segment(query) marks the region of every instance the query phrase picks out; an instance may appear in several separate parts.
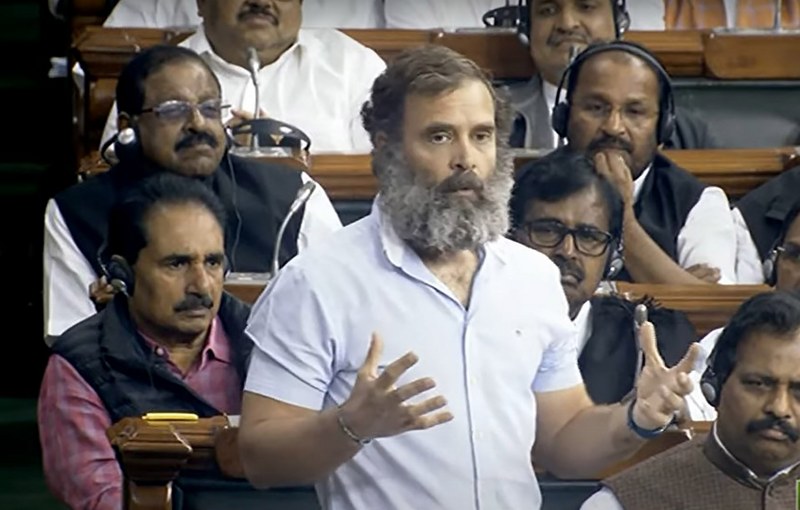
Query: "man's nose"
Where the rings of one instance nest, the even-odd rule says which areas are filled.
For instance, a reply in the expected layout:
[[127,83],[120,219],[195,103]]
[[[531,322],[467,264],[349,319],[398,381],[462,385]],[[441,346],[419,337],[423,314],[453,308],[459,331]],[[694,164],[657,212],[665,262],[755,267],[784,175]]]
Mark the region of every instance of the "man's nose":
[[191,264],[187,272],[187,282],[186,280],[187,291],[203,294],[208,294],[211,288],[212,278],[204,263]]
[[570,233],[566,233],[566,234],[559,244],[555,248],[556,252],[566,256],[574,256],[577,251],[574,236]]
[[469,139],[465,137],[461,137],[452,144],[453,149],[451,157],[451,169],[465,171],[470,170],[474,170],[476,165],[476,154],[477,150]]
[[765,408],[765,412],[774,416],[779,419],[786,420],[791,419],[791,405],[790,405],[792,397],[789,393],[788,388],[777,386],[770,396]]
[[579,23],[578,18],[576,14],[572,8],[567,7],[562,9],[560,15],[556,19],[556,28],[567,31],[573,30],[579,27]]
[[625,132],[625,128],[621,111],[612,108],[604,120],[602,127],[603,130],[606,134],[618,136]]

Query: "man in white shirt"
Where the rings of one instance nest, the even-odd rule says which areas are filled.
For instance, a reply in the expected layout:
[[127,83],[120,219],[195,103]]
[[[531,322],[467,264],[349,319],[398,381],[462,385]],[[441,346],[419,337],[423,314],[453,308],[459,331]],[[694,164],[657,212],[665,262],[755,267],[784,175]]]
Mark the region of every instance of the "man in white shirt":
[[[103,24],[107,27],[144,27],[148,28],[195,27],[199,26],[202,20],[198,12],[197,0],[120,0]],[[303,28],[381,28],[383,24],[383,0],[303,0]]]
[[[44,299],[45,335],[48,342],[74,324],[97,312],[88,289],[106,272],[98,256],[105,239],[107,215],[122,191],[149,173],[168,171],[201,179],[212,187],[225,206],[229,216],[227,255],[230,270],[240,272],[269,272],[278,230],[299,190],[311,177],[288,167],[230,155],[221,117],[222,108],[219,83],[206,62],[189,49],[172,46],[158,46],[136,55],[121,73],[117,88],[120,105],[120,125],[136,134],[134,143],[116,148],[121,162],[108,171],[62,191],[48,202],[45,215],[44,252]],[[302,210],[293,216],[280,243],[279,262],[283,263],[309,244],[339,228],[341,223],[325,192],[317,185]]]
[[603,488],[584,503],[581,510],[644,510],[656,507],[663,510],[706,509],[755,510],[791,509],[797,506],[797,482],[800,464],[800,407],[797,402],[800,385],[800,296],[795,292],[776,291],[759,294],[747,300],[736,312],[723,333],[702,377],[703,392],[709,403],[717,408],[718,416],[709,434],[698,434],[695,439],[675,447],[602,482]]
[[593,406],[580,379],[574,337],[556,267],[546,257],[502,236],[508,227],[508,201],[512,185],[513,160],[504,143],[509,124],[508,107],[497,97],[488,78],[473,62],[443,46],[428,46],[398,54],[375,84],[363,118],[374,145],[373,166],[381,188],[370,216],[343,229],[289,262],[254,306],[246,331],[255,343],[244,393],[239,442],[245,473],[257,487],[315,482],[324,510],[511,508],[539,508],[541,497],[532,463],[560,476],[588,476],[639,448],[643,436],[657,435],[673,418],[690,386],[686,374],[697,346],[674,369],[667,369],[658,354],[651,324],[644,325],[647,365],[639,381],[637,398],[628,405]]
[[589,153],[594,159],[598,170],[618,189],[625,203],[623,242],[625,252],[624,267],[614,278],[643,283],[698,284],[706,282],[735,283],[736,238],[727,197],[721,189],[705,185],[688,172],[676,166],[659,152],[659,147],[671,134],[675,125],[675,108],[669,76],[651,53],[642,46],[626,41],[593,44],[579,54],[571,66],[565,86],[564,101],[554,109],[552,125],[559,135],[566,138],[570,149]]
[[[562,149],[528,167],[518,175],[511,201],[512,229],[514,239],[548,256],[560,269],[561,283],[569,305],[569,315],[578,332],[578,362],[587,391],[595,403],[605,404],[618,402],[629,395],[635,384],[641,361],[634,324],[636,303],[617,295],[597,291],[602,280],[612,277],[621,262],[618,251],[623,229],[623,201],[618,191],[603,177],[596,172],[592,161],[583,154]],[[696,338],[696,331],[683,312],[653,306],[645,300],[649,314],[648,319],[657,328],[659,352],[668,365],[677,363]],[[694,402],[704,400],[697,387],[687,399],[688,416],[698,421],[706,418]]]
[[[257,94],[248,59],[248,48],[256,48],[260,67],[256,74],[259,91],[259,109],[267,116],[291,124],[306,133],[311,140],[311,153],[338,152],[364,153],[370,150],[369,139],[360,122],[360,109],[376,76],[385,68],[385,63],[375,52],[339,31],[331,29],[300,29],[302,17],[300,0],[287,0],[279,2],[258,2],[238,0],[199,0],[197,6],[203,22],[196,32],[180,44],[200,54],[214,71],[221,83],[223,100],[234,108],[222,121],[235,123],[254,114]],[[112,108],[102,139],[107,140],[116,130],[116,113]]]
[[[571,59],[592,42],[619,40],[629,29],[646,30],[663,30],[663,3],[659,0],[627,2],[622,0],[530,0],[521,3],[519,33],[528,43],[531,56],[538,72],[529,80],[508,85],[513,105],[518,115],[512,135],[512,146],[547,149],[558,147],[560,136],[551,128],[550,115],[556,101],[558,86]],[[706,125],[686,110],[679,109],[679,121],[673,136],[666,141],[668,145],[678,148],[693,148],[712,147],[716,144]]]

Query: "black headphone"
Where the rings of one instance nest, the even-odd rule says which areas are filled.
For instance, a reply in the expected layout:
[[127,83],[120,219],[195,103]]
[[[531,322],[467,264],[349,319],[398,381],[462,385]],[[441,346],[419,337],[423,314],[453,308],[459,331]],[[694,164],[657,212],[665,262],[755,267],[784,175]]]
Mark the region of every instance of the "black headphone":
[[[577,74],[583,64],[592,57],[598,54],[611,51],[622,51],[638,57],[644,61],[655,71],[661,85],[661,96],[659,102],[659,117],[656,136],[658,144],[662,144],[669,140],[675,130],[675,106],[671,80],[669,75],[659,61],[645,48],[637,44],[620,40],[603,43],[596,43],[588,47],[578,55],[562,74],[556,93],[555,104],[551,116],[552,129],[562,138],[567,138],[570,110],[569,99],[576,84],[577,78],[571,78],[572,73]],[[562,99],[566,88],[566,98]]]
[[135,277],[132,267],[122,256],[109,253],[107,242],[104,240],[97,252],[97,262],[103,275],[116,292],[120,292],[129,297],[133,294]]
[[770,286],[775,286],[777,282],[777,261],[779,253],[778,247],[782,244],[782,238],[779,238],[773,245],[767,257],[764,261],[762,265],[763,272],[766,284]]
[[[630,16],[627,10],[626,4],[626,0],[610,0],[613,12],[615,29],[615,35],[617,39],[621,38],[630,27]],[[517,23],[516,27],[518,36],[525,45],[529,45],[530,31],[530,8],[528,0],[520,0],[517,7]]]

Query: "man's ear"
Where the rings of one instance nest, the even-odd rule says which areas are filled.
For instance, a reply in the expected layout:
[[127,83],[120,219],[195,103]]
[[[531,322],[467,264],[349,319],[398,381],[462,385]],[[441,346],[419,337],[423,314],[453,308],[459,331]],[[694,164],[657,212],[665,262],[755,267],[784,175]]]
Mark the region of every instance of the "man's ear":
[[388,135],[384,131],[380,131],[375,134],[373,142],[375,149],[381,149],[388,143],[389,139]]

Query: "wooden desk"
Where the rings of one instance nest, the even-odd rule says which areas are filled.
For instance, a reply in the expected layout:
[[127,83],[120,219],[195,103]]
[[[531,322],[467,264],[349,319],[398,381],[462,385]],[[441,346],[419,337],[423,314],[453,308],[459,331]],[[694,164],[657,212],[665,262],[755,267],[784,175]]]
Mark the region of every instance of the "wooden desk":
[[617,282],[617,288],[619,292],[627,294],[636,299],[648,296],[654,298],[661,306],[685,312],[701,338],[711,331],[727,324],[730,318],[744,301],[756,294],[772,290],[767,285],[676,285],[654,284],[633,284],[625,282]]

